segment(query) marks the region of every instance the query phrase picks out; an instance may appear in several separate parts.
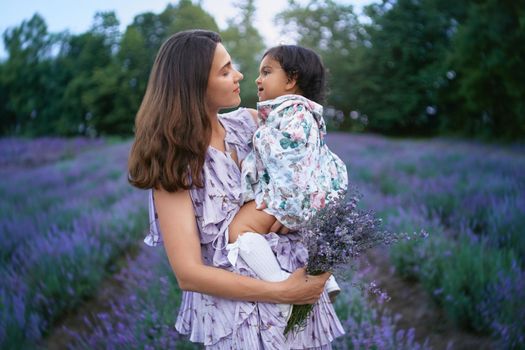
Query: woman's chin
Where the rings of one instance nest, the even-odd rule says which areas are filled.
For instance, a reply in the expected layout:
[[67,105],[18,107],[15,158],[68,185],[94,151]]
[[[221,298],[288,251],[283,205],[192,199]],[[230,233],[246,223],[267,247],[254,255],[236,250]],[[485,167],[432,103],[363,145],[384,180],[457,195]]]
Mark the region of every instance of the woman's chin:
[[223,107],[224,108],[234,108],[239,106],[241,102],[241,99],[239,95],[237,98],[228,105]]

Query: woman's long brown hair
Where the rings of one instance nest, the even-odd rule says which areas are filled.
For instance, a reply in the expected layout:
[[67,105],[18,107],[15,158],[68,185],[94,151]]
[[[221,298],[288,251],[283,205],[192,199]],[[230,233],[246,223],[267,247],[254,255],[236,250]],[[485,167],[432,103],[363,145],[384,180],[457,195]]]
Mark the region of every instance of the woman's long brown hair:
[[132,185],[142,189],[159,188],[172,192],[182,189],[188,189],[192,186],[203,187],[203,181],[201,173],[211,136],[211,125],[205,108],[205,97],[209,74],[217,44],[222,40],[217,33],[203,30],[191,30],[177,33],[165,41],[159,50],[150,74],[147,88],[135,120],[135,138],[128,161],[129,181]]

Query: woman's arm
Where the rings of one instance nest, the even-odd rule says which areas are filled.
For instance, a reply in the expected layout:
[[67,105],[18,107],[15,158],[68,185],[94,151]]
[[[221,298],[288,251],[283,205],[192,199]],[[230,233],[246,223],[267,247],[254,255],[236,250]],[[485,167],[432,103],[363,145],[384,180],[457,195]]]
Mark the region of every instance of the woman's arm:
[[293,273],[287,280],[280,282],[267,282],[233,273],[225,270],[203,264],[201,257],[200,241],[191,199],[188,191],[181,191],[174,193],[169,193],[163,190],[155,190],[155,203],[165,248],[170,263],[181,289],[219,296],[225,298],[252,301],[261,301],[277,303],[304,304],[310,304],[316,302],[319,298],[329,274],[325,274],[318,276],[308,276],[303,268]]

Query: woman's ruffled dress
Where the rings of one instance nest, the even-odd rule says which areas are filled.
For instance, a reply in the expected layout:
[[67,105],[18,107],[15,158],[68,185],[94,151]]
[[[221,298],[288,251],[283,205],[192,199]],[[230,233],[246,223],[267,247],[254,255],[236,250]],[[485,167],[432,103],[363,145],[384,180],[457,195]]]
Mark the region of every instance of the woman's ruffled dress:
[[[305,329],[294,335],[283,336],[283,332],[286,322],[280,313],[277,304],[231,300],[199,293],[182,291],[182,300],[175,327],[182,334],[188,335],[191,341],[203,343],[209,349],[316,349],[329,349],[333,339],[343,334],[344,330],[325,291],[315,306]],[[228,226],[242,204],[241,183],[241,172],[230,153],[235,151],[240,162],[251,152],[253,135],[257,127],[249,111],[241,108],[233,112],[219,115],[219,119],[226,132],[225,145],[226,153],[210,146],[207,153],[203,170],[204,188],[192,188],[190,192],[200,236],[202,257],[205,264],[234,272],[239,274],[258,278],[240,257],[235,267],[227,260]],[[271,233],[264,236],[271,246],[282,268],[290,272],[304,266],[307,259],[307,252],[296,233],[281,235]],[[153,191],[150,191],[149,205],[150,221],[150,231],[145,240],[146,244],[154,246],[162,243],[153,200]]]

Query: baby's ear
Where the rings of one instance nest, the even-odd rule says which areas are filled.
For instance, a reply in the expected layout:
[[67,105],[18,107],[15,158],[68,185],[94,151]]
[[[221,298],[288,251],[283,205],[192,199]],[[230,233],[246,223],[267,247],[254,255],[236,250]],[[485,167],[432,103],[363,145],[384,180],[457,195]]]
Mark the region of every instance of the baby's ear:
[[296,76],[290,76],[292,77],[288,77],[287,82],[285,86],[286,90],[290,91],[294,91],[298,89],[297,78]]

